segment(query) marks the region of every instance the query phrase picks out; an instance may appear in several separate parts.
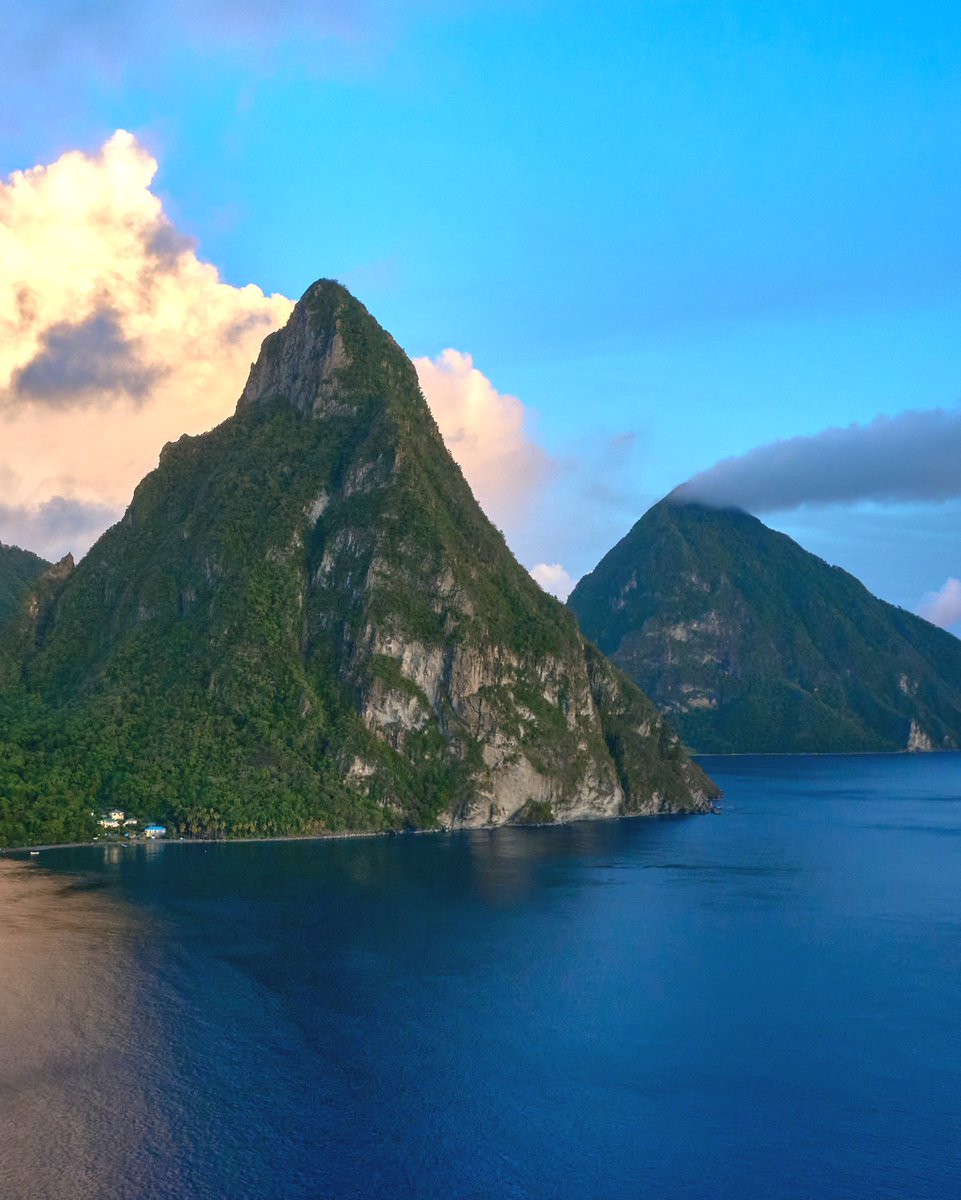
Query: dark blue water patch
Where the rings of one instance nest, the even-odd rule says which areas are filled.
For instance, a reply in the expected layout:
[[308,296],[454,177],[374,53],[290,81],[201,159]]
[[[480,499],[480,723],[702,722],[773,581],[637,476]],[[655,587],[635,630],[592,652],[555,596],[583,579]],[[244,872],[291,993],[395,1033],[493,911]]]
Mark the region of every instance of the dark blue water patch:
[[[47,1132],[38,1127],[33,1195],[148,1197],[650,1197],[709,1198],[880,1197],[955,1200],[961,1165],[961,755],[704,759],[725,792],[722,815],[333,842],[155,846],[46,852],[16,883],[51,881],[62,913],[110,912],[112,981],[125,1030],[97,1084],[102,1101],[84,1126],[75,1178],[90,1179],[93,1190],[68,1192],[41,1167]],[[49,964],[55,986],[77,988],[104,935],[85,940],[75,921]],[[95,1148],[130,1123],[125,1154],[98,1180]],[[48,1031],[67,1054],[71,1040],[87,1036],[77,1001],[68,1027]],[[0,1034],[9,1061],[15,1019]],[[69,1086],[57,1103],[71,1112]]]

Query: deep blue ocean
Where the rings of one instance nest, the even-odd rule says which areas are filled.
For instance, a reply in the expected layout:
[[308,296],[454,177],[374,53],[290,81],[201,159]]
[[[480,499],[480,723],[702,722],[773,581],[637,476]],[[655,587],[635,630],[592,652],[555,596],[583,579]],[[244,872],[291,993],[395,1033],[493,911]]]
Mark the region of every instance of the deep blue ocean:
[[0,859],[0,1192],[4,1197],[133,1200],[156,1198],[567,1198],[956,1200],[961,1193],[961,754],[916,756],[703,759],[725,793],[722,815],[341,841],[83,848]]

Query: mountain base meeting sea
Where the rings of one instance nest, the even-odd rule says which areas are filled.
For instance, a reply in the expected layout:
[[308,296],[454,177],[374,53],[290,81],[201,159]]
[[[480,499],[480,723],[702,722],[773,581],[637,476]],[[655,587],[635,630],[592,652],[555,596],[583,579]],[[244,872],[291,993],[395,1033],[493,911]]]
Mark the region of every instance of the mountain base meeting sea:
[[170,1198],[586,1197],[955,1199],[961,1172],[961,754],[700,759],[725,793],[722,816],[663,817],[358,840],[80,847],[0,858],[0,1135],[3,1197]]

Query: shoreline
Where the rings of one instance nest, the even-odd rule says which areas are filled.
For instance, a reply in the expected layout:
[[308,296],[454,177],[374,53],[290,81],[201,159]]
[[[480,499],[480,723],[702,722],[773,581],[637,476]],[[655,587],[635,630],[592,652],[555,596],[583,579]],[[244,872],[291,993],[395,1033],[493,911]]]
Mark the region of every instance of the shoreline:
[[[135,847],[149,844],[194,845],[256,844],[301,841],[324,841],[416,835],[431,835],[505,828],[534,828],[557,827],[578,822],[555,821],[520,825],[472,826],[393,830],[331,832],[316,834],[267,835],[254,837],[184,838],[179,837],[135,840],[109,841],[94,840],[75,842],[0,847],[0,856],[55,850],[112,846]],[[786,753],[780,752],[689,752],[691,759],[716,758],[731,759],[763,757],[768,758],[817,758],[852,757],[918,758],[928,755],[961,754],[960,749],[940,749],[929,751],[843,751]],[[715,815],[722,810],[714,806],[703,811],[689,812],[639,813],[581,819],[624,820],[646,817]]]
[[0,856],[55,850],[116,846],[128,848],[149,845],[202,845],[249,844],[300,841],[324,841],[422,834],[449,833],[450,829],[438,828],[434,829],[355,831],[297,835],[268,835],[249,837],[196,838],[192,837],[163,837],[150,839],[122,840],[107,841],[98,839],[78,842],[26,845],[0,848]]
[[961,754],[961,748],[933,748],[929,750],[898,750],[828,751],[786,752],[780,751],[700,752],[684,747],[690,759],[713,758],[773,757],[784,758],[873,757],[910,758],[918,758],[928,755]]
[[701,810],[628,813],[605,816],[592,816],[569,821],[536,822],[523,824],[507,822],[497,825],[464,826],[393,830],[331,832],[318,834],[266,835],[262,836],[209,838],[179,837],[113,841],[95,840],[74,842],[0,847],[0,859],[7,856],[37,853],[44,851],[115,846],[129,848],[153,845],[197,846],[277,843],[286,842],[306,842],[431,835],[449,835],[467,832],[490,832],[502,829],[560,828],[593,820],[620,821],[650,818],[717,815],[721,810],[713,801],[710,808]]

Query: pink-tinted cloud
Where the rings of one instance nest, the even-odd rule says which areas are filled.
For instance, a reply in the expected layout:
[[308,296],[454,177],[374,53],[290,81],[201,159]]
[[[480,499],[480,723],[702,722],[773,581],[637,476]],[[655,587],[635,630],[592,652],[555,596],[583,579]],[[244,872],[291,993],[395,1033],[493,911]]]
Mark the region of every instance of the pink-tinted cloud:
[[15,173],[0,188],[0,468],[5,537],[45,552],[70,537],[72,550],[81,554],[112,516],[122,509],[166,441],[211,427],[231,412],[262,338],[286,319],[292,303],[282,296],[267,296],[257,287],[234,288],[221,282],[214,267],[199,260],[191,242],[172,227],[150,185],[158,165],[131,135],[119,130],[97,154],[67,153],[52,164]]
[[474,365],[470,354],[447,348],[435,359],[425,357],[414,359],[421,387],[444,439],[487,515],[502,529],[509,530],[537,496],[555,467],[547,453],[531,439],[526,429],[524,405],[515,397],[498,391]]
[[[195,245],[172,225],[149,186],[158,165],[130,134],[119,130],[95,155],[69,151],[50,165],[14,173],[0,188],[0,486],[0,536],[48,555],[70,549],[79,556],[118,514],[167,441],[206,430],[231,414],[264,335],[284,323],[293,301],[250,285],[239,289],[221,282],[215,267],[198,259]],[[518,398],[499,391],[464,352],[450,349],[415,363],[424,394],[446,442],[487,514],[512,537],[525,525],[549,482],[563,472],[530,435],[526,410]],[[563,576],[547,586],[564,589]]]

